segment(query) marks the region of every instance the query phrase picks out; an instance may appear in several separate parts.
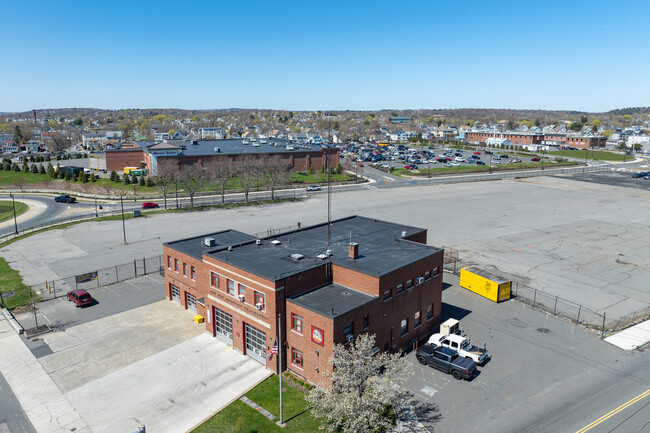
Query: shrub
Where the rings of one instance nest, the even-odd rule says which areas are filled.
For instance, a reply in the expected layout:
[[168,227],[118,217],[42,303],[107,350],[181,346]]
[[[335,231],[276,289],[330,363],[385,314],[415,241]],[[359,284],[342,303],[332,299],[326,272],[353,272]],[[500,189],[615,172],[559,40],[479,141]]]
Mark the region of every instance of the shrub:
[[130,176],[128,174],[124,174],[123,178],[123,182],[126,186],[127,185],[131,183]]
[[90,176],[90,182],[96,182],[96,175],[93,173],[91,173]]
[[133,184],[137,184],[138,182],[138,177],[137,175],[133,175],[132,178],[132,182]]
[[22,167],[22,171],[26,173],[29,172],[29,167],[27,163],[28,162],[24,162]]
[[67,181],[68,181],[72,178],[70,178],[70,174],[67,172],[65,173],[63,178]]
[[32,164],[31,168],[31,172],[34,174],[38,174],[39,173],[39,169],[37,164]]
[[141,186],[145,186],[145,181],[144,176],[141,176],[139,179],[139,185]]
[[153,187],[154,185],[154,184],[153,180],[149,177],[147,177],[146,180],[145,186],[149,187]]
[[14,163],[13,166],[13,171],[18,172],[20,172],[20,166],[16,163]]
[[46,170],[44,166],[41,164],[39,169],[39,173],[42,174],[46,174]]

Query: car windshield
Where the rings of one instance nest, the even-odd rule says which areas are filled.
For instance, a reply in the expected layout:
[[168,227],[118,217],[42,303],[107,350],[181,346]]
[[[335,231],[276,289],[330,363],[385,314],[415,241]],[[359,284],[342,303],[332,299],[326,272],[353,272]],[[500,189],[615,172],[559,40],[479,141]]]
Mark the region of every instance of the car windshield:
[[79,295],[78,299],[83,300],[85,300],[90,299],[90,295],[88,294],[81,294],[83,295]]

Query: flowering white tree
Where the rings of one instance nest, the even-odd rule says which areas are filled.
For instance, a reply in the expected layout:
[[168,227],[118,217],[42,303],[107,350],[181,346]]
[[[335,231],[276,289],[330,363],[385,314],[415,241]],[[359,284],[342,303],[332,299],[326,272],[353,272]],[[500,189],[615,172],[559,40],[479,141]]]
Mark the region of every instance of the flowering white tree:
[[333,369],[332,373],[323,373],[332,381],[330,386],[314,388],[307,397],[313,416],[326,420],[329,433],[335,431],[368,433],[387,430],[394,425],[394,406],[401,400],[408,397],[402,387],[412,373],[410,365],[400,354],[376,353],[375,335],[363,334],[347,345],[336,344],[329,362]]

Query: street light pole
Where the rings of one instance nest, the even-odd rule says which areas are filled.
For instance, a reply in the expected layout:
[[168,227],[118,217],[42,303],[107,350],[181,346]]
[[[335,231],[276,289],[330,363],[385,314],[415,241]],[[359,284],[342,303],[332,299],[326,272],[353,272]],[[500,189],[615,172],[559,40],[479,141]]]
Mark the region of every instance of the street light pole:
[[121,212],[122,217],[123,233],[124,245],[127,245],[126,235],[125,228],[124,207],[123,209],[123,196],[121,195],[120,194]]
[[134,203],[136,200],[136,185],[137,184],[133,183],[134,197]]
[[179,206],[178,200],[178,196],[177,181],[175,181],[175,190],[176,204],[176,208],[180,207]]
[[96,194],[94,197],[94,201],[95,209],[96,219],[98,216],[97,199],[97,198]]
[[17,220],[16,216],[15,203],[14,196],[11,192],[10,195],[11,199],[12,197],[12,203],[14,219],[15,229],[15,234],[17,235],[19,234],[17,226]]
[[544,169],[544,154],[545,150],[546,149],[542,148],[542,152],[541,167],[542,172]]

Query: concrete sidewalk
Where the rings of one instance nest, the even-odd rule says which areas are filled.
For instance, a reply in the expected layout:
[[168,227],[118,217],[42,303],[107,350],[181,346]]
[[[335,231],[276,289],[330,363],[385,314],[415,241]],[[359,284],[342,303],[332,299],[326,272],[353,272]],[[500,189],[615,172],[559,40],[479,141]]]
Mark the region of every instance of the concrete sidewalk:
[[634,350],[647,344],[650,343],[650,320],[643,322],[626,329],[603,340],[625,350]]
[[45,371],[3,316],[0,316],[0,367],[0,371],[13,391],[36,431],[40,433],[61,433],[73,431],[77,433],[88,433],[92,431]]

